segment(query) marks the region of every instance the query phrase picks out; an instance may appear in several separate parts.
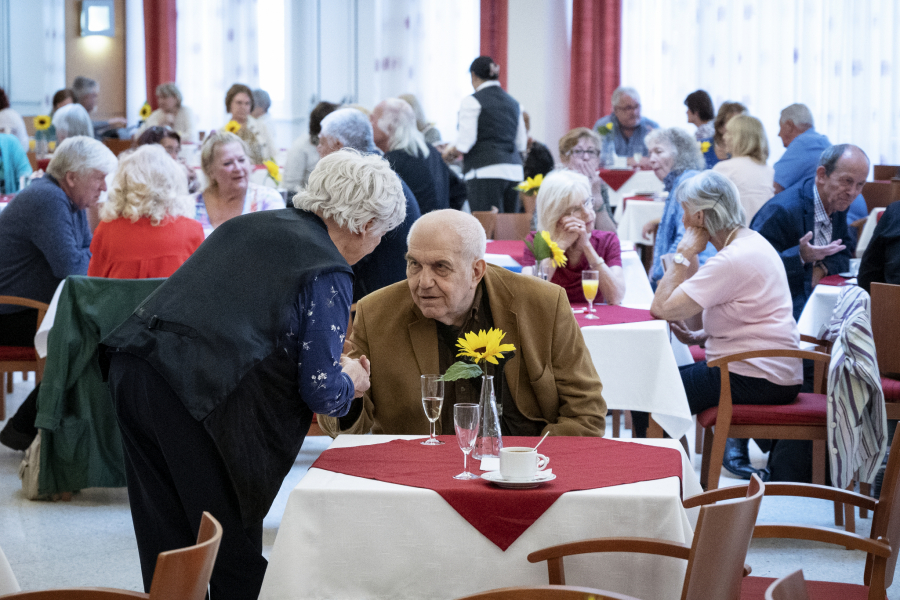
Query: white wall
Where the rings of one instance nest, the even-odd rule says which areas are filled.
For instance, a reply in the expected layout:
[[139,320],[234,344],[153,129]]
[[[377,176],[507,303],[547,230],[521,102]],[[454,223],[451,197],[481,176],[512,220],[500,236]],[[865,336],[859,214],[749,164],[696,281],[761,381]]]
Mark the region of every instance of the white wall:
[[137,125],[141,108],[145,102],[152,102],[152,98],[148,97],[146,82],[145,42],[144,27],[143,0],[126,0],[126,115],[129,126]]
[[4,68],[0,68],[0,84],[5,88],[13,108],[24,116],[50,113],[52,94],[65,86],[64,0],[6,0],[0,3],[0,42],[3,46],[0,53]]

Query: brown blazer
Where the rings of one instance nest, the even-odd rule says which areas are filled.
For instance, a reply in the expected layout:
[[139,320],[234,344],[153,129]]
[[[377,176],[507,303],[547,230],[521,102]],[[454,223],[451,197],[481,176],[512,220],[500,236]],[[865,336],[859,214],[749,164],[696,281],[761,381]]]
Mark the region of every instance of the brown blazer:
[[[506,382],[520,412],[529,419],[547,424],[544,429],[553,435],[602,436],[605,429],[606,404],[601,394],[602,386],[563,288],[531,277],[512,273],[489,264],[484,279],[494,325],[507,334],[502,342],[515,344],[516,354],[504,367]],[[414,303],[406,280],[372,293],[359,301],[350,340],[351,357],[367,356],[371,363],[371,388],[364,394],[362,415],[351,427],[340,431],[337,418],[318,416],[319,425],[330,434],[429,434],[429,426],[421,402],[420,375],[439,372],[438,344],[435,321],[425,317]]]

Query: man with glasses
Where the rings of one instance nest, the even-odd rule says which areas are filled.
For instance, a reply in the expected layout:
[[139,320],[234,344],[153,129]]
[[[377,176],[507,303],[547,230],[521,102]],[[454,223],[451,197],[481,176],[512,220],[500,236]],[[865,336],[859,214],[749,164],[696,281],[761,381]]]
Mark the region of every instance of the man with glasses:
[[[628,156],[630,165],[638,164],[632,157],[637,155],[648,156],[648,150],[644,142],[646,134],[659,127],[657,123],[641,116],[641,106],[639,93],[633,88],[627,87],[619,87],[612,94],[613,113],[603,117],[595,123],[594,130],[604,135],[604,131],[612,123],[612,133],[614,137],[616,154],[620,156]],[[644,157],[640,163],[646,162]]]

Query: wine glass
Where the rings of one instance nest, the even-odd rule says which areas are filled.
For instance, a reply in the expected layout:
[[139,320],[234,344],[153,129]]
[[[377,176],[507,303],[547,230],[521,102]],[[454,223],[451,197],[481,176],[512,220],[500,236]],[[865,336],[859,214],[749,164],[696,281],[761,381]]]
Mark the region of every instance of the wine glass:
[[582,271],[582,286],[584,295],[589,304],[589,309],[585,319],[598,319],[600,318],[593,314],[593,303],[598,292],[599,282],[599,271],[593,270]]
[[464,454],[464,472],[454,476],[454,479],[467,480],[480,478],[479,476],[468,471],[467,464],[467,458],[469,454],[474,448],[477,437],[480,413],[478,404],[461,403],[454,405],[454,421],[457,440],[461,450]]
[[441,375],[431,374],[421,375],[421,380],[422,402],[425,413],[430,423],[430,438],[422,442],[421,445],[443,445],[445,442],[438,440],[435,436],[435,423],[440,416],[441,412],[444,394],[444,382],[441,378]]

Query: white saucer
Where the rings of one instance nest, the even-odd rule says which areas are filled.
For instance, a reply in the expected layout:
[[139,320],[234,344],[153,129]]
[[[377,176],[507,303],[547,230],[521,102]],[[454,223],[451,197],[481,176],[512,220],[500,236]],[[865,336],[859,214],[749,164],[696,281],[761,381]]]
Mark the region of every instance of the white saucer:
[[508,480],[503,478],[499,471],[489,471],[481,475],[482,478],[501,487],[509,489],[527,489],[534,488],[544,483],[554,480],[557,476],[551,472],[549,473],[540,472],[531,480]]

